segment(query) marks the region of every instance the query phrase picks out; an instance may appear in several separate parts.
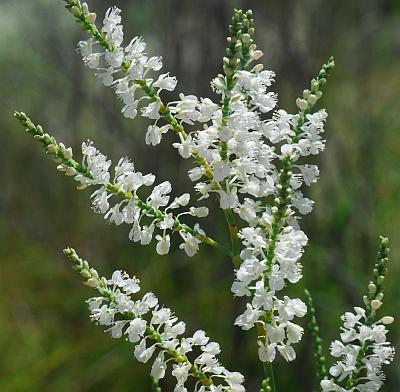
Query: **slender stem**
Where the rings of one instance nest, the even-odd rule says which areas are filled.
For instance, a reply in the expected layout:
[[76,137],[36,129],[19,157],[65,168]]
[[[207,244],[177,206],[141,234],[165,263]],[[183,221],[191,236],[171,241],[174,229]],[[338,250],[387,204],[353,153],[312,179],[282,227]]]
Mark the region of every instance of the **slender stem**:
[[[93,178],[92,174],[88,168],[78,163],[72,158],[67,158],[63,152],[55,138],[44,132],[41,126],[33,124],[31,120],[27,117],[25,113],[19,112],[15,112],[15,116],[18,120],[36,140],[40,142],[46,150],[48,154],[52,155],[59,160],[66,166],[74,170],[74,172],[90,179]],[[122,191],[118,185],[106,182],[102,184],[108,191],[118,197],[128,200],[133,200],[137,206],[149,216],[158,219],[165,219],[165,213],[141,200],[137,195],[129,191],[126,192]],[[214,247],[230,257],[232,256],[232,252],[225,247],[206,235],[202,234],[183,223],[181,223],[176,217],[173,229],[176,231],[183,231],[191,234],[204,243]],[[49,146],[53,146],[54,150],[53,152],[49,151]]]
[[320,336],[319,327],[316,317],[316,312],[312,297],[309,291],[305,289],[305,294],[306,302],[309,314],[309,321],[308,325],[311,333],[314,352],[313,351],[314,356],[316,372],[317,379],[319,380],[328,378],[328,374],[326,368],[325,358],[323,354],[322,340]]
[[[273,365],[271,362],[265,367],[267,367],[267,371],[270,377],[271,381],[270,388],[271,386],[271,392],[276,392],[276,387],[274,374]],[[266,365],[264,362],[264,366]]]
[[[148,81],[145,79],[138,79],[133,81],[148,97],[151,102],[159,102],[159,112],[166,122],[170,124],[172,130],[178,134],[181,134],[184,140],[186,140],[188,136],[182,125],[174,116],[169,109],[167,105],[164,104],[161,98],[153,87],[148,85]],[[115,51],[115,47],[107,42],[105,34],[99,31],[95,23],[90,21],[81,4],[79,2],[73,6],[71,0],[64,0],[67,4],[67,8],[82,25],[83,29],[88,32],[91,37],[95,38],[98,42],[106,51],[111,52]],[[198,164],[204,167],[204,175],[212,181],[214,174],[211,167],[207,161],[195,152],[192,155]],[[121,65],[123,73],[128,73],[131,66],[131,61],[124,60]]]
[[225,218],[228,224],[229,232],[231,240],[232,251],[231,254],[232,258],[232,262],[235,268],[238,268],[240,265],[240,245],[238,237],[238,227],[233,213],[231,209],[224,209],[223,212],[224,212]]

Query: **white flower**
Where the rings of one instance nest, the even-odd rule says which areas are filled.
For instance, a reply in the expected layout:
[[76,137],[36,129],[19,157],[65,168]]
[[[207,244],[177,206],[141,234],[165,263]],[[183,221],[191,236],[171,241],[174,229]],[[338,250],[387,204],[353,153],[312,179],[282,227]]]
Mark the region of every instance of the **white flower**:
[[170,247],[170,236],[168,235],[166,235],[163,237],[159,235],[157,235],[156,238],[158,241],[156,248],[157,253],[160,255],[164,255],[168,254]]
[[141,340],[139,344],[135,347],[134,352],[135,357],[138,361],[143,363],[147,363],[152,356],[156,349],[156,345],[151,346],[148,348],[146,348],[146,342],[143,338],[143,340]]
[[153,87],[156,87],[162,90],[165,90],[172,91],[175,89],[177,82],[176,77],[170,77],[168,73],[164,74],[160,74],[157,81],[153,83]]
[[162,138],[162,135],[168,132],[169,128],[169,125],[165,125],[161,128],[155,125],[150,125],[147,130],[145,140],[147,145],[151,145],[150,144],[154,146],[160,143]]
[[184,250],[189,257],[193,256],[197,253],[199,249],[198,245],[200,241],[190,233],[181,233],[182,238],[184,239],[184,243],[182,243],[179,247]]
[[163,378],[164,378],[166,371],[167,365],[164,359],[164,353],[165,352],[161,351],[155,360],[152,366],[151,373],[151,378],[152,376],[155,380],[159,380]]
[[185,159],[189,158],[191,155],[194,149],[194,144],[190,135],[186,137],[186,139],[185,140],[181,133],[180,132],[179,136],[181,140],[181,143],[173,143],[173,147],[177,148],[180,155]]
[[273,362],[275,358],[276,354],[276,344],[266,344],[264,343],[259,340],[258,342],[259,346],[258,351],[258,355],[261,362]]
[[126,332],[128,334],[128,338],[131,343],[135,343],[139,341],[144,334],[146,329],[147,324],[146,321],[138,318],[136,319],[135,319],[130,322]]

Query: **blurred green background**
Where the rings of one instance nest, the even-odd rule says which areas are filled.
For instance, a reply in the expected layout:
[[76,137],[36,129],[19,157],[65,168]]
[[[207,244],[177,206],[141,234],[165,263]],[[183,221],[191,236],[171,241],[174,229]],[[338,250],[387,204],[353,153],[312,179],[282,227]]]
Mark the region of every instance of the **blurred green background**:
[[[67,245],[73,246],[105,275],[118,268],[140,276],[145,290],[152,290],[188,324],[190,330],[204,329],[223,346],[222,361],[230,368],[246,373],[249,391],[257,391],[262,370],[256,359],[255,332],[245,334],[231,326],[242,305],[231,297],[232,268],[230,262],[206,247],[190,261],[175,248],[168,257],[158,257],[152,247],[142,247],[128,241],[129,227],[112,227],[90,211],[89,192],[76,192],[74,181],[57,173],[53,164],[11,116],[14,109],[23,110],[62,141],[78,149],[82,140],[91,138],[100,149],[114,160],[125,155],[135,158],[137,168],[158,174],[159,181],[169,179],[175,184],[175,193],[181,193],[191,185],[186,175],[187,165],[179,160],[170,145],[174,135],[167,136],[161,145],[154,148],[144,145],[144,134],[147,124],[143,119],[127,120],[120,115],[121,103],[116,101],[112,90],[100,86],[91,71],[84,67],[74,48],[77,41],[85,37],[59,0],[0,0],[0,119],[1,137],[0,172],[2,188],[0,198],[0,391],[150,391],[147,366],[133,360],[132,348],[124,342],[112,340],[90,321],[84,300],[93,294],[64,260],[60,251]],[[376,252],[378,234],[391,237],[391,266],[383,312],[399,318],[400,299],[400,207],[400,2],[396,0],[284,0],[225,1],[221,0],[183,1],[98,0],[88,2],[101,16],[109,5],[115,4],[122,7],[126,37],[144,35],[150,54],[163,54],[166,69],[178,77],[178,91],[203,96],[212,95],[208,81],[220,72],[228,25],[233,7],[252,8],[255,14],[256,42],[265,53],[264,64],[278,74],[274,89],[280,94],[280,105],[293,112],[295,99],[330,55],[334,55],[337,65],[324,95],[323,106],[328,109],[327,148],[320,158],[321,179],[307,194],[317,202],[314,212],[303,219],[303,228],[311,240],[303,258],[305,278],[300,286],[288,289],[292,296],[306,285],[314,295],[324,337],[327,342],[338,335],[341,314],[360,302],[368,281]],[[312,354],[308,334],[297,348],[298,358],[293,365],[278,360],[276,374],[279,391],[311,392],[316,384],[313,374]],[[205,228],[216,237],[228,241],[221,212],[217,208]],[[385,391],[400,391],[399,357],[388,369]],[[390,339],[399,347],[400,325],[399,321],[391,328]],[[167,379],[166,391],[173,390]]]

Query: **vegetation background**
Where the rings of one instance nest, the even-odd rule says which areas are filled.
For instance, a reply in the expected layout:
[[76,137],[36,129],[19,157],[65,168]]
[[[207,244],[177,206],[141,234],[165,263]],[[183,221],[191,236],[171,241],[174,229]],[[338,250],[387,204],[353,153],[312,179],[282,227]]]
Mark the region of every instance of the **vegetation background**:
[[[170,145],[173,134],[155,148],[144,145],[144,134],[147,124],[142,118],[132,122],[119,115],[121,103],[116,101],[111,89],[103,88],[75,52],[74,45],[85,36],[58,0],[0,0],[0,119],[1,137],[0,172],[2,188],[0,194],[0,391],[150,391],[147,367],[134,362],[131,346],[123,342],[112,340],[90,321],[84,300],[92,295],[61,256],[61,248],[72,245],[106,275],[117,268],[139,275],[145,289],[152,290],[188,324],[190,329],[202,328],[222,344],[222,362],[247,374],[248,391],[256,391],[262,370],[256,359],[255,333],[244,334],[231,325],[241,305],[233,300],[229,290],[233,276],[230,261],[205,247],[190,261],[175,247],[168,257],[158,257],[152,247],[142,247],[128,241],[128,227],[115,228],[90,211],[88,192],[77,192],[73,181],[57,173],[53,164],[22,130],[12,117],[13,109],[23,110],[67,144],[79,149],[81,141],[91,137],[100,149],[115,160],[124,155],[135,157],[137,167],[157,174],[160,180],[171,179],[178,194],[190,186],[185,163],[179,160]],[[396,0],[295,0],[231,1],[133,0],[89,1],[90,8],[97,8],[100,21],[106,8],[113,4],[122,7],[126,37],[144,35],[151,54],[162,54],[168,70],[179,79],[178,91],[203,96],[212,95],[209,82],[220,70],[230,16],[234,7],[252,8],[255,16],[256,42],[265,54],[264,63],[278,74],[274,89],[279,92],[281,106],[293,112],[295,99],[331,54],[337,64],[321,104],[328,109],[327,149],[320,159],[321,178],[308,195],[317,201],[314,212],[303,219],[303,228],[311,240],[303,259],[305,277],[302,284],[313,292],[325,342],[338,336],[341,313],[360,303],[371,273],[379,233],[391,238],[391,264],[383,313],[398,317],[388,337],[398,348],[400,337],[400,229],[400,116],[400,2]],[[298,348],[298,359],[291,365],[279,359],[275,367],[279,391],[309,392],[316,389],[309,335]],[[206,230],[228,242],[223,218],[216,207]],[[388,379],[384,391],[400,391],[400,355],[388,371]]]

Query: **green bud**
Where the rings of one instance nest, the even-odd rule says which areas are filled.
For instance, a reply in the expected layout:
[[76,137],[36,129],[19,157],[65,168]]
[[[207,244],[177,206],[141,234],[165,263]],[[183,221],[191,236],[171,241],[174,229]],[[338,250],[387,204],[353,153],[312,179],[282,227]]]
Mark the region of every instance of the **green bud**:
[[81,14],[80,8],[76,6],[73,6],[70,10],[70,11],[75,17],[79,17]]
[[377,290],[377,289],[376,285],[371,282],[368,286],[368,292],[371,294],[375,294]]
[[91,277],[91,276],[90,272],[86,269],[82,269],[81,273],[80,271],[81,276],[85,279],[90,279]]
[[57,153],[57,148],[54,144],[50,144],[48,145],[47,145],[46,149],[49,154],[53,154],[53,155]]
[[377,277],[377,281],[378,285],[381,285],[381,287],[384,283],[385,277],[381,275]]
[[316,95],[314,94],[310,94],[307,100],[311,106],[315,105],[318,99]]
[[246,44],[250,42],[251,36],[247,33],[243,34],[242,34],[241,38],[242,42]]
[[314,78],[311,82],[311,91],[314,92],[319,90],[319,85],[318,80],[317,82]]
[[82,4],[82,10],[85,15],[88,15],[89,13],[89,11],[87,3],[86,2]]

